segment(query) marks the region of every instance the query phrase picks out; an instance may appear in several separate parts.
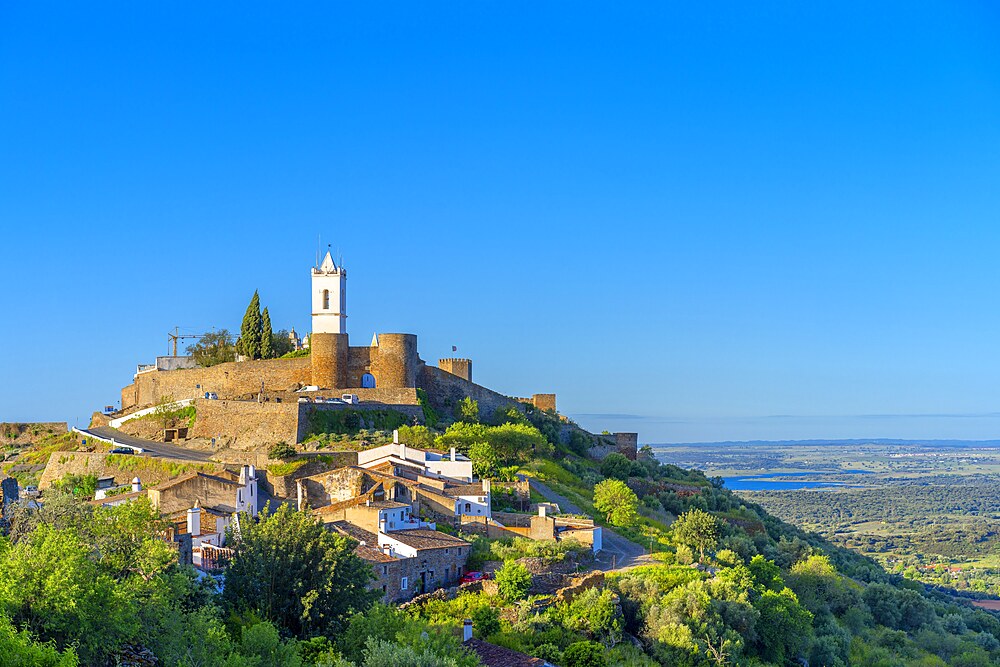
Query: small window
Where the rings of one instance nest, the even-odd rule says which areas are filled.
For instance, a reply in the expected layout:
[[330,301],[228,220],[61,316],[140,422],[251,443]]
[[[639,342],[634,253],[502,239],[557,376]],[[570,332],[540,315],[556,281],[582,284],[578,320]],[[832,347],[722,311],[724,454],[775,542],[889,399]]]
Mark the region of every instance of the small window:
[[323,296],[322,294],[323,303],[322,308],[325,310],[329,310],[330,306],[330,297],[329,290],[323,290]]
[[388,586],[384,585],[382,587],[382,592],[385,593],[387,592],[387,587]]
[[458,554],[459,556],[462,555],[462,548],[458,548]]
[[449,550],[447,547],[445,550],[445,554],[449,554]]
[[388,570],[387,566],[383,566],[382,569],[383,576],[384,575],[386,575]]
[[471,504],[467,502],[466,504],[465,502],[465,510],[466,512],[470,512],[471,510]]
[[408,577],[402,577],[401,579],[400,586],[401,590],[405,590],[404,591],[408,589]]

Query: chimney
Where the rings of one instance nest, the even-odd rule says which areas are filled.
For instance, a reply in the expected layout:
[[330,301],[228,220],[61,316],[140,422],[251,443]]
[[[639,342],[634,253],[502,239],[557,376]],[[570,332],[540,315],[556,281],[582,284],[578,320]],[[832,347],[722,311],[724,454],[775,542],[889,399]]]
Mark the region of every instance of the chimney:
[[491,479],[482,479],[482,486],[484,494],[491,494]]
[[473,637],[473,621],[470,619],[465,619],[463,622],[463,642],[469,642]]
[[400,457],[404,460],[406,460],[406,447],[405,443],[400,443],[401,447],[400,448],[401,452]]
[[395,444],[399,444],[399,436],[398,429],[394,429],[393,432],[393,443]]
[[547,506],[544,504],[539,504],[538,510],[540,514],[537,514],[541,517],[546,517],[547,513]]
[[142,491],[142,486],[141,481],[139,477],[134,477],[132,481],[132,492],[136,493]]
[[193,536],[201,535],[201,509],[196,501],[195,506],[187,511],[187,532]]
[[384,555],[391,556],[392,554],[392,546],[389,544],[386,544],[382,545],[382,551]]
[[240,485],[246,487],[248,483],[250,477],[249,472],[250,467],[247,465],[242,465],[239,477],[239,481]]
[[451,456],[450,460],[453,462],[457,461],[457,455],[456,448],[451,446],[450,451],[450,456]]

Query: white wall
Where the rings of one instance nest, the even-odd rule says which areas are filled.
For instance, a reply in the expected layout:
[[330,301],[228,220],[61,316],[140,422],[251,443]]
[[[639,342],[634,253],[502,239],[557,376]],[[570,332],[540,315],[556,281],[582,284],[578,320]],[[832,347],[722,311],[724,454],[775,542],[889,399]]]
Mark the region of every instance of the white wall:
[[[346,271],[341,267],[336,267],[328,252],[322,264],[318,269],[312,269],[312,333],[330,333],[337,334],[346,333]],[[324,291],[329,291],[329,301],[328,308],[324,308]]]
[[[480,516],[491,517],[490,497],[488,494],[485,496],[458,496],[458,500],[459,513],[463,515]],[[467,502],[471,508],[468,511],[464,508]]]

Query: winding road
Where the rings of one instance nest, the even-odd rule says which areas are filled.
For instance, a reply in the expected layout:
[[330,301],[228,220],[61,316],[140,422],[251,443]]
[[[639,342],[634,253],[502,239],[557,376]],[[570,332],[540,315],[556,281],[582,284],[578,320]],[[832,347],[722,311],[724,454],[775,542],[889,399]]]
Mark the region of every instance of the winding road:
[[85,436],[89,434],[103,440],[113,439],[116,443],[143,449],[145,453],[158,457],[199,461],[210,461],[211,453],[199,450],[190,449],[166,443],[147,440],[129,435],[110,427],[101,426],[78,430]]
[[[602,550],[595,559],[595,564],[599,569],[606,570],[619,569],[643,563],[649,559],[645,548],[621,536],[607,527],[602,527]],[[566,513],[586,515],[584,511],[565,497],[557,493],[543,483],[535,479],[527,477],[530,486],[547,500],[558,504],[561,511]]]

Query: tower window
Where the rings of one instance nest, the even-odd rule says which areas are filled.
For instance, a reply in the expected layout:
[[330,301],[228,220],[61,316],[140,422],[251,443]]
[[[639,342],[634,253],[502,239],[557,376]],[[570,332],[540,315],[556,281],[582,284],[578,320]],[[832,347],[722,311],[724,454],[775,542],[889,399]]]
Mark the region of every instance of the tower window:
[[329,290],[323,290],[323,306],[322,306],[324,310],[328,310],[330,307],[330,295]]

